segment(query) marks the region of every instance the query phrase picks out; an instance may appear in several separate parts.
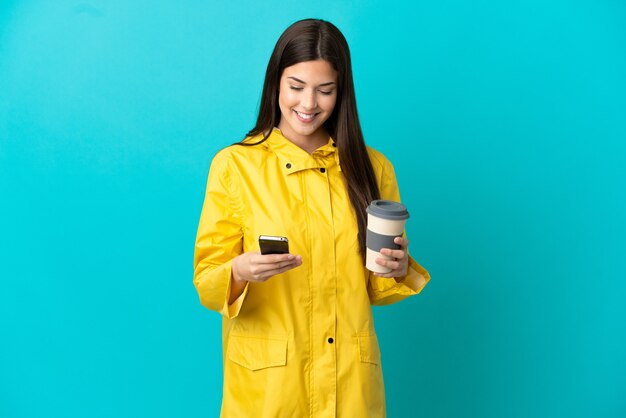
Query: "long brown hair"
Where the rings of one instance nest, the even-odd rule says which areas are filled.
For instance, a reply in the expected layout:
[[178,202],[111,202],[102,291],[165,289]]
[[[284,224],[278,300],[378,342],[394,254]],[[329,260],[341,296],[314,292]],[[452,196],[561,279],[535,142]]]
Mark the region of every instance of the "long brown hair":
[[326,132],[336,141],[342,172],[346,180],[349,197],[356,214],[360,254],[365,260],[366,208],[372,200],[381,198],[374,171],[365,144],[358,116],[355,95],[349,48],[346,39],[336,26],[326,21],[315,19],[305,19],[294,23],[284,31],[277,42],[268,64],[263,89],[259,113],[255,127],[247,133],[247,137],[263,134],[263,138],[257,143],[238,143],[242,145],[257,145],[266,140],[274,127],[278,126],[281,116],[278,100],[278,94],[280,79],[285,68],[301,62],[323,59],[330,63],[338,75],[337,100],[333,112],[324,125]]

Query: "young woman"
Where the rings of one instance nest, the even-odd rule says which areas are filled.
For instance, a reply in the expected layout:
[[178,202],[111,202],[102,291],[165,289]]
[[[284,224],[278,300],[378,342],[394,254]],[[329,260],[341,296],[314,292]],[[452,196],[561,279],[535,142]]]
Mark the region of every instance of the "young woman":
[[[366,206],[374,199],[400,200],[393,167],[382,154],[365,145],[358,120],[348,45],[340,31],[327,21],[308,19],[294,23],[280,37],[268,64],[257,123],[243,141],[219,151],[212,161],[196,242],[194,283],[203,305],[223,315],[224,379],[222,417],[384,417],[385,401],[379,349],[370,304],[389,304],[420,292],[430,275],[408,255],[406,238],[395,238],[401,249],[381,249],[381,253],[392,258],[376,262],[391,269],[389,274],[374,274],[365,269]],[[286,236],[289,240],[290,254],[260,255],[258,239],[260,235]]]

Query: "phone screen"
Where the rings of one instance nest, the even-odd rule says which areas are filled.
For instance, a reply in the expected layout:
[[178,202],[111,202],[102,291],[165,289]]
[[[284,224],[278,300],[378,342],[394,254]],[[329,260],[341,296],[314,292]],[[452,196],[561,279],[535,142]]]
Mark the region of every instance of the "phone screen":
[[261,254],[289,254],[289,246],[287,237],[278,236],[260,235],[259,238],[259,245]]

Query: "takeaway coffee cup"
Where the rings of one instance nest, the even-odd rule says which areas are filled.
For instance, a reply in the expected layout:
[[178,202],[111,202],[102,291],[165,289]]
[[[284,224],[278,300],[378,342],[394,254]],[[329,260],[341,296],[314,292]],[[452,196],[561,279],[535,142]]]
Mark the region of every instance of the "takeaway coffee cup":
[[376,258],[390,259],[392,258],[379,253],[382,248],[398,249],[401,247],[394,243],[394,238],[403,235],[405,224],[409,216],[406,206],[398,202],[386,200],[373,200],[366,210],[368,214],[366,245],[366,268],[372,272],[383,273],[387,273],[392,270],[376,263]]

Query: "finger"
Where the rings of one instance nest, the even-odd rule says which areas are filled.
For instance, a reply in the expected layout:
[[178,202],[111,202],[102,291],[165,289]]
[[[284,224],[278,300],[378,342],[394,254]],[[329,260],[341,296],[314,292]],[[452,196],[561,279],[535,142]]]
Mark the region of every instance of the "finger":
[[397,250],[385,248],[382,248],[380,252],[383,255],[397,259],[403,259],[405,256],[405,251],[401,250]]
[[292,260],[286,262],[275,264],[255,264],[249,263],[247,269],[246,280],[260,282],[267,280],[272,275],[276,274],[281,271],[285,271],[302,265],[302,257],[298,255]]
[[265,271],[265,272],[259,275],[259,281],[265,281],[271,278],[272,277],[290,270],[297,267],[302,264],[294,263],[290,263],[292,264],[287,265],[277,268]]
[[269,254],[263,255],[259,254],[259,255],[254,261],[259,264],[274,264],[286,261],[294,260],[298,256],[291,254]]
[[252,264],[250,267],[250,272],[255,276],[259,277],[266,274],[268,272],[281,269],[282,268],[296,264],[297,260],[295,259],[293,260],[289,260],[275,263],[261,264]]
[[376,258],[376,263],[382,266],[395,270],[399,269],[400,265],[400,262],[396,260],[391,260],[380,258]]
[[397,237],[394,239],[394,243],[399,245],[404,249],[406,249],[408,247],[408,243],[409,243],[408,239],[401,237]]
[[393,278],[402,277],[406,275],[407,274],[400,271],[392,271],[388,273],[374,273],[374,275],[378,277],[389,278]]
[[400,277],[403,275],[401,269],[393,269],[385,273],[381,273],[377,272],[373,274],[376,276],[386,278],[391,278]]
[[396,268],[394,268],[388,267],[392,269],[389,272],[385,273],[374,273],[375,277],[376,276],[388,278],[402,277],[406,275],[407,273],[407,266],[400,265]]

